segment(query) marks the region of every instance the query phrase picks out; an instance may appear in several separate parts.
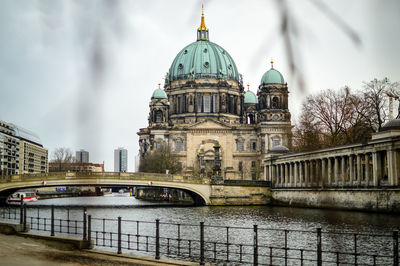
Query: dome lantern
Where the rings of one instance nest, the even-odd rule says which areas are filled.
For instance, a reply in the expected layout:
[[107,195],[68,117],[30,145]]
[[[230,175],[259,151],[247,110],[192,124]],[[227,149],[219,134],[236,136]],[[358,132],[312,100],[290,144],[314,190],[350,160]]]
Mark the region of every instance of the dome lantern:
[[201,40],[205,40],[208,41],[209,39],[209,33],[208,29],[205,24],[204,11],[204,7],[202,3],[202,8],[201,23],[197,31],[197,41]]

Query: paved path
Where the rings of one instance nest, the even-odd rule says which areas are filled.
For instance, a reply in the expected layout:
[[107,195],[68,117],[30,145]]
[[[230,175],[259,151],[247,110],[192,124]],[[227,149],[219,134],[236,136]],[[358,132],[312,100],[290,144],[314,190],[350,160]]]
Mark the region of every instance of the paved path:
[[97,250],[90,251],[68,250],[61,250],[47,245],[37,240],[14,235],[8,235],[0,234],[0,265],[5,265],[9,266],[14,265],[44,266],[51,265],[130,265],[197,265],[190,263],[162,260],[159,262],[148,260],[144,257],[126,255],[128,256],[118,256],[114,253],[110,253]]

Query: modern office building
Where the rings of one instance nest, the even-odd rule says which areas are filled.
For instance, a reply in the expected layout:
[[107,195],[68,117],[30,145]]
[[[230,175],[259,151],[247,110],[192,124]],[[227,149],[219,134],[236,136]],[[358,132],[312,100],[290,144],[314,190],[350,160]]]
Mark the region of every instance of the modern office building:
[[127,172],[128,168],[128,153],[127,149],[119,147],[119,148],[114,150],[114,172]]
[[15,132],[13,129],[13,125],[0,120],[0,164],[1,162],[0,169],[0,176],[16,174],[19,174],[19,139],[15,137]]
[[76,151],[76,162],[79,163],[89,163],[89,152],[82,149],[80,151]]
[[134,172],[138,172],[139,171],[140,161],[140,155],[136,155],[135,157],[134,155]]
[[1,171],[2,176],[3,175],[33,173],[46,173],[48,170],[48,150],[44,148],[38,136],[32,132],[14,124],[0,121],[0,149]]

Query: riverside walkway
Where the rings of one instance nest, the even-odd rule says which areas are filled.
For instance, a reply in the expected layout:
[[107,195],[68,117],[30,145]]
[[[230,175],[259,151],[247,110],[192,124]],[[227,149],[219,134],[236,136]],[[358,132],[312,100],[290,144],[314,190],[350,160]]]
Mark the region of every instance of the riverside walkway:
[[82,209],[82,219],[77,218],[69,219],[67,208],[64,213],[60,208],[56,216],[53,208],[41,209],[27,206],[18,208],[0,208],[0,221],[18,223],[19,230],[24,231],[29,228],[32,232],[40,234],[40,238],[52,239],[65,242],[59,238],[73,237],[79,241],[88,248],[92,246],[95,248],[116,256],[122,254],[132,254],[154,258],[152,262],[156,261],[164,264],[163,259],[174,259],[194,261],[201,265],[208,263],[222,265],[229,264],[252,265],[383,265],[398,265],[399,261],[398,236],[398,230],[376,234],[364,232],[333,231],[320,228],[301,230],[297,229],[269,228],[260,226],[238,226],[215,224],[207,224],[200,222],[196,224],[174,223],[157,220],[128,220],[121,217],[107,218],[88,215],[86,209]]

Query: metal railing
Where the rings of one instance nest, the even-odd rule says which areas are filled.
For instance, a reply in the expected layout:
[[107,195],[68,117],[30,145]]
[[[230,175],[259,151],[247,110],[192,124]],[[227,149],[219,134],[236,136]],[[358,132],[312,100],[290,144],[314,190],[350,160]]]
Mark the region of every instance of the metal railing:
[[48,173],[37,173],[31,174],[11,175],[1,176],[0,183],[18,182],[25,181],[48,181],[53,180],[76,179],[84,178],[87,179],[91,179],[104,178],[120,180],[148,180],[172,182],[193,183],[203,184],[207,184],[210,182],[208,178],[190,177],[178,175],[155,173],[131,172],[64,172],[52,172]]
[[297,230],[265,228],[254,225],[252,227],[242,226],[207,225],[202,222],[195,224],[165,222],[159,221],[127,220],[120,217],[115,219],[95,217],[87,213],[87,208],[70,210],[57,208],[58,216],[56,219],[54,207],[44,210],[26,205],[19,207],[6,207],[0,208],[0,220],[17,221],[33,231],[47,232],[52,236],[79,236],[84,240],[93,241],[95,247],[120,253],[135,253],[143,255],[152,256],[156,259],[163,257],[169,258],[190,260],[202,264],[209,263],[222,264],[275,265],[399,265],[398,231],[396,230],[389,234],[374,234],[355,232],[323,231],[320,227],[313,230]]

